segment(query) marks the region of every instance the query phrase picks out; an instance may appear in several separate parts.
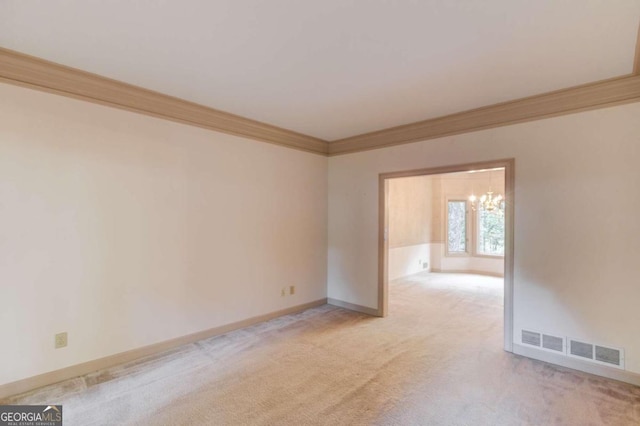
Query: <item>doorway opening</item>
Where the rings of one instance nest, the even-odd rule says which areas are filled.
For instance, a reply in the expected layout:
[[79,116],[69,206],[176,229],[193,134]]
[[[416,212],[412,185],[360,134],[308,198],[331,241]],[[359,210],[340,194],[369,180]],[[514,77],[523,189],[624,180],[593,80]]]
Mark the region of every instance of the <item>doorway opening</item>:
[[[450,273],[466,274],[457,276],[463,280],[483,275],[503,277],[502,289],[495,287],[501,284],[498,278],[484,279],[485,291],[501,291],[504,329],[504,349],[511,352],[513,348],[513,228],[514,196],[514,159],[379,174],[379,281],[378,316],[387,316],[389,303],[389,283],[407,278],[444,282],[451,277]],[[476,285],[484,281],[478,278]]]

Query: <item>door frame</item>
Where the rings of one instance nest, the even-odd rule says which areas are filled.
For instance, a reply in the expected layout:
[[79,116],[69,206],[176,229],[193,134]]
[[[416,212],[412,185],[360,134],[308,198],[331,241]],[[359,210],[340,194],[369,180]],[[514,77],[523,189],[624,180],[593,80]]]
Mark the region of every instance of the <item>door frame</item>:
[[513,352],[513,298],[514,276],[514,223],[515,201],[515,158],[496,160],[402,171],[379,174],[379,219],[378,242],[378,316],[383,317],[388,316],[388,204],[388,180],[396,178],[463,172],[486,169],[505,168],[505,245],[504,268],[504,351]]

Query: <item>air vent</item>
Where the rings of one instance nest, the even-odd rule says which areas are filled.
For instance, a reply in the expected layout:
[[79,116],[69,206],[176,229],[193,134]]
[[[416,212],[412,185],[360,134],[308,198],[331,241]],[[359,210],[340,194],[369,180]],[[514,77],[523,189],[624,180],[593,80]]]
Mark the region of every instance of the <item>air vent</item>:
[[614,348],[588,343],[576,340],[570,339],[569,340],[567,355],[580,358],[604,365],[615,367],[622,369],[624,369],[624,349]]
[[564,347],[564,338],[543,334],[542,339],[542,347],[545,349],[562,353],[564,353],[565,348]]
[[533,346],[540,347],[541,345],[541,334],[536,332],[524,330],[522,330],[522,334],[521,339],[523,344],[531,345]]
[[595,360],[599,362],[612,365],[618,367],[623,368],[623,352],[619,349],[610,348],[597,345],[595,347]]
[[593,353],[594,345],[574,340],[571,340],[570,343],[569,353],[574,356],[583,358],[592,359],[594,358]]
[[609,347],[570,338],[564,338],[536,331],[521,329],[521,342],[526,345],[535,347],[541,350],[564,355],[603,365],[624,369],[624,349]]

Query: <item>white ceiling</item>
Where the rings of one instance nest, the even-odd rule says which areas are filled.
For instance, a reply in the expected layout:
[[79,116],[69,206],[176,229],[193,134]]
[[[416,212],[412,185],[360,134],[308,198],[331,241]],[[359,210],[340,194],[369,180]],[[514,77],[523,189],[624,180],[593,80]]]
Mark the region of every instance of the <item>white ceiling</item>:
[[640,0],[225,0],[0,0],[0,42],[1,46],[321,138],[332,140],[566,87],[631,73],[640,14]]

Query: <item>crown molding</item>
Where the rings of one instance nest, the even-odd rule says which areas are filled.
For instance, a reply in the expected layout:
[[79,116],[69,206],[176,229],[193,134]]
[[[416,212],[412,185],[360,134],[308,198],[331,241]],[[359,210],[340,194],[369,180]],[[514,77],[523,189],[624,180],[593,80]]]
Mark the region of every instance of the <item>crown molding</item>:
[[331,142],[239,116],[83,71],[0,47],[0,82],[21,86],[195,126],[322,155],[333,156],[381,148],[459,134],[622,104],[640,101],[640,30],[633,74],[488,106],[342,139]]
[[501,103],[440,117],[329,142],[329,155],[333,156],[421,141],[541,119],[628,103],[640,101],[640,75],[629,75],[587,84],[511,101]]
[[0,81],[21,86],[135,112],[208,129],[319,154],[326,155],[328,151],[328,144],[324,140],[232,114],[135,86],[10,50],[0,47]]

